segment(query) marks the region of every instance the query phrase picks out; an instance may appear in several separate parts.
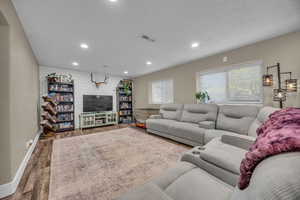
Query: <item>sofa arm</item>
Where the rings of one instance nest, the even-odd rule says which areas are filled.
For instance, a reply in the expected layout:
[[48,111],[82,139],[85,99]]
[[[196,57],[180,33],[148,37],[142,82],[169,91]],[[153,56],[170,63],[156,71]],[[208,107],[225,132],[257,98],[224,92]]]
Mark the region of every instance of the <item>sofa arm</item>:
[[241,135],[237,136],[228,135],[224,135],[221,137],[221,141],[224,143],[241,148],[247,150],[249,150],[251,146],[255,141],[255,138],[253,137]]
[[200,128],[209,129],[215,129],[215,122],[213,121],[203,121],[198,123]]
[[162,116],[160,115],[152,115],[148,118],[151,119],[162,119]]

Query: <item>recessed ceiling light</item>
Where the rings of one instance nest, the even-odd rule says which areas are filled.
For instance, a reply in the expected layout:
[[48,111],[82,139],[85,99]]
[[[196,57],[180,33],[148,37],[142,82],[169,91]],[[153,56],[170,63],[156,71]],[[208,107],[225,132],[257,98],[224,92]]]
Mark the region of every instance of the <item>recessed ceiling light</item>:
[[191,44],[191,48],[195,48],[199,47],[199,43],[197,42],[195,42]]
[[89,48],[88,44],[84,43],[81,43],[80,46],[82,49],[88,49]]
[[119,0],[108,0],[111,2],[117,2]]
[[73,62],[72,65],[75,66],[79,66],[79,63],[77,62]]
[[128,74],[128,71],[124,71],[124,74]]
[[147,61],[146,64],[148,65],[152,65],[152,62],[151,61]]

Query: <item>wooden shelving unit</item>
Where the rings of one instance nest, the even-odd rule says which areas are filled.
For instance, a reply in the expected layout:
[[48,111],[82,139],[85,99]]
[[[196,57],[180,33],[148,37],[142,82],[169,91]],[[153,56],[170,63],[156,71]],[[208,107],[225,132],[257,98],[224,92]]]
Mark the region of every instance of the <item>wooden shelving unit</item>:
[[55,132],[60,132],[74,130],[75,125],[74,118],[74,112],[75,108],[74,103],[74,81],[72,80],[63,80],[58,76],[56,77],[49,77],[47,78],[48,84],[48,96],[56,102],[56,113],[55,115],[57,120],[54,124],[53,126],[55,127]]
[[117,90],[117,108],[119,119],[119,123],[132,123],[133,121],[133,106],[132,99],[133,85],[132,80],[122,80],[119,82],[116,92]]

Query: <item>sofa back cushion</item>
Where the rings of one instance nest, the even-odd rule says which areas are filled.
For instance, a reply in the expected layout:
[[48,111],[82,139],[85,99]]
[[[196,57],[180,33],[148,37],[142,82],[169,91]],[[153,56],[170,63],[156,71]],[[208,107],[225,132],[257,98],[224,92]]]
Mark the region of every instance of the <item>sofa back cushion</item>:
[[165,119],[175,120],[179,121],[180,120],[183,106],[183,104],[163,104],[165,105],[161,105],[160,110],[160,114],[164,120]]
[[218,107],[217,105],[213,104],[184,104],[181,119],[182,122],[197,123],[204,121],[211,121],[215,122],[217,117]]
[[271,114],[276,111],[280,109],[272,107],[263,107],[259,112],[256,119],[254,120],[249,129],[248,134],[249,136],[256,137],[257,135],[256,131],[263,123],[269,119],[270,114]]
[[227,105],[222,105],[224,106],[220,106],[219,111],[217,122],[217,129],[219,129],[234,132],[240,134],[247,135],[250,126],[257,116],[259,109],[259,107],[255,106],[245,106]]
[[272,156],[264,160],[255,168],[254,172],[251,177],[249,186],[243,190],[236,188],[230,200],[290,200],[299,200],[300,194],[300,181],[299,177],[300,171],[300,152],[292,152],[290,153],[284,153],[274,156]]

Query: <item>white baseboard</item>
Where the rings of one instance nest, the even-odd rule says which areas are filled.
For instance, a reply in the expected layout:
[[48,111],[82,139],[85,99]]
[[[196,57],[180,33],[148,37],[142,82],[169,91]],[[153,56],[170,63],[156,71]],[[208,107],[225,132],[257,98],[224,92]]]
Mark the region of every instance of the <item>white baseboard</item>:
[[15,175],[12,181],[6,184],[0,185],[0,199],[6,197],[15,193],[19,183],[22,177],[28,162],[34,150],[40,136],[41,132],[39,131],[36,136],[32,144],[28,150],[24,158]]

